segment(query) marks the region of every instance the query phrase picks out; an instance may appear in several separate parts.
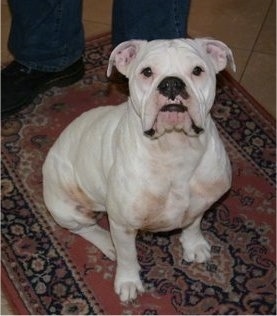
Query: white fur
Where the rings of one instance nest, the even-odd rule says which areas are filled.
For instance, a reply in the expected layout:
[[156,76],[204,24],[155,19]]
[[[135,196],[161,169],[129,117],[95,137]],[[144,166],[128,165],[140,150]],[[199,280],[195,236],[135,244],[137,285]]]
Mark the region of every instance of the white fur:
[[[115,279],[115,290],[123,302],[134,300],[139,292],[143,292],[143,286],[139,276],[135,239],[138,230],[165,231],[179,228],[183,229],[180,240],[184,250],[184,260],[202,262],[210,258],[210,246],[201,234],[200,221],[205,211],[229,189],[231,181],[230,163],[210,114],[215,94],[215,74],[226,66],[228,60],[234,66],[230,49],[221,42],[208,39],[179,39],[168,41],[162,40],[149,42],[143,41],[131,41],[120,44],[111,55],[108,71],[109,75],[114,64],[129,79],[130,95],[128,101],[120,105],[100,107],[84,113],[70,124],[62,133],[50,150],[43,167],[43,186],[45,203],[55,219],[58,223],[93,243],[111,260],[117,259],[117,269]],[[173,101],[161,94],[158,87],[160,82],[166,77],[177,77],[185,83],[188,98],[180,94]],[[183,113],[161,112],[162,105],[182,102],[189,110]],[[97,225],[97,212],[107,211],[111,234]],[[151,67],[154,76],[145,77],[141,71],[146,67]],[[200,65],[204,71],[200,76],[193,75],[193,68]],[[152,128],[156,133],[149,137],[143,133]],[[196,133],[192,123],[203,129],[203,133]]]

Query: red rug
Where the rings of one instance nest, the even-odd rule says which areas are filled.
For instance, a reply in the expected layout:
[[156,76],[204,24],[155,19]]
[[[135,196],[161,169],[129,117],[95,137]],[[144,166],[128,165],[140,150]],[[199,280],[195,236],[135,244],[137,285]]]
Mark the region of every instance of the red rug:
[[218,78],[217,96],[213,110],[213,115],[231,159],[233,171],[233,184],[230,192],[206,212],[202,224],[203,231],[212,246],[212,259],[205,264],[187,263],[182,260],[182,250],[178,238],[181,231],[159,234],[141,232],[137,239],[137,246],[142,278],[146,291],[134,304],[122,305],[112,289],[116,263],[110,261],[91,244],[56,225],[43,204],[41,167],[48,150],[64,127],[82,112],[99,105],[120,103],[127,98],[123,84],[115,84],[108,81],[105,74],[108,59],[111,48],[109,34],[87,42],[85,56],[86,74],[83,80],[70,87],[62,89],[54,88],[36,98],[30,106],[2,123],[2,283],[17,313],[24,314],[275,314],[275,169],[275,123],[247,93],[243,88],[224,71]]

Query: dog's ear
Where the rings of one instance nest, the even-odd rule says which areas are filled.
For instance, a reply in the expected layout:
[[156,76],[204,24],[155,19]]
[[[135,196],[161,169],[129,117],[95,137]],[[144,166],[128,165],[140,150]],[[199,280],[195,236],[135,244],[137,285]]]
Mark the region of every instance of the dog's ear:
[[142,40],[132,40],[121,43],[112,51],[109,61],[107,72],[107,76],[110,76],[112,71],[112,67],[115,65],[118,71],[127,77],[128,77],[128,69],[132,62],[136,57],[141,47],[145,45],[146,41]]
[[231,49],[225,44],[223,42],[216,40],[205,38],[200,38],[202,39],[197,39],[201,44],[205,51],[211,59],[216,71],[216,73],[220,72],[222,70],[229,64],[231,68],[234,72],[236,71],[236,67]]

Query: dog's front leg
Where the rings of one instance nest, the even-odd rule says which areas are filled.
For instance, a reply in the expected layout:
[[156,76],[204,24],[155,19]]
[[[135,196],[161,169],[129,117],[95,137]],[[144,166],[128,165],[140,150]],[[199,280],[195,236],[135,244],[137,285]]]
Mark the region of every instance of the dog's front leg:
[[117,262],[117,266],[114,287],[115,285],[115,292],[119,295],[122,302],[129,302],[135,300],[138,292],[144,292],[144,290],[139,274],[140,267],[138,263],[137,258],[136,246],[135,242],[137,231],[135,230],[127,230],[126,227],[119,225],[112,220],[110,220],[110,226],[111,234],[116,251]]
[[202,215],[197,217],[193,223],[188,227],[184,229],[181,235],[180,240],[182,244],[184,252],[183,257],[185,261],[190,262],[195,261],[199,263],[202,263],[210,259],[211,255],[210,253],[211,247],[205,239],[202,234],[200,226]]

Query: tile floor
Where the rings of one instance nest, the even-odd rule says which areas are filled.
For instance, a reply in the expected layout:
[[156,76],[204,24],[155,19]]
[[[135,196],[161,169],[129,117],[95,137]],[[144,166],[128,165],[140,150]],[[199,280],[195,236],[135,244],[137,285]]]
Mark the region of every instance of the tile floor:
[[[234,54],[237,67],[237,72],[233,75],[252,96],[272,115],[276,118],[276,0],[191,0],[191,6],[188,29],[188,33],[193,37],[209,36],[223,41],[230,46]],[[111,22],[112,0],[84,0],[83,13],[83,21],[85,29],[86,37],[91,36],[111,30]],[[7,41],[11,20],[9,11],[6,0],[1,0],[1,60],[4,62],[13,59],[7,48]],[[2,293],[1,314],[13,314]]]

